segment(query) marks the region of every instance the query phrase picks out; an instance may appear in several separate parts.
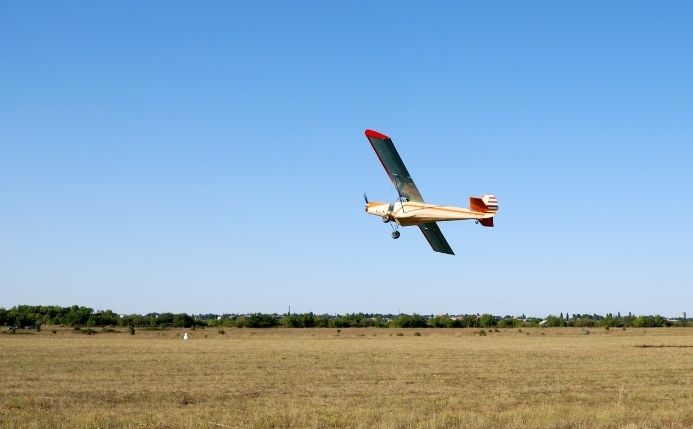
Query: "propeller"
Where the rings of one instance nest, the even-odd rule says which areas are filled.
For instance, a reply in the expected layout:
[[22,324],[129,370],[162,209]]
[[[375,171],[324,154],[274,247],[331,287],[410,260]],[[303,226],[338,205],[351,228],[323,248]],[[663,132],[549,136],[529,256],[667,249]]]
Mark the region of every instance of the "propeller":
[[366,194],[364,191],[363,197],[366,204],[370,203],[369,202]]

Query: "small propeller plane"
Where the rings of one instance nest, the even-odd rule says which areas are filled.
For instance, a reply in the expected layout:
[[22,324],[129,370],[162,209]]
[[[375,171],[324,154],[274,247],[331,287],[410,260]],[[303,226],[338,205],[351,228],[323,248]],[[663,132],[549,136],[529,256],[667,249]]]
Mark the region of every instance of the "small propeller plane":
[[398,198],[394,203],[370,202],[364,192],[365,211],[369,214],[381,217],[383,222],[391,224],[393,230],[391,238],[396,239],[401,236],[397,226],[418,226],[434,251],[454,255],[453,251],[441,231],[436,222],[473,219],[484,227],[494,227],[493,218],[498,210],[498,202],[495,196],[488,194],[480,198],[470,197],[470,208],[464,208],[431,204],[425,202],[402,161],[390,137],[376,131],[368,129],[365,134],[398,193]]

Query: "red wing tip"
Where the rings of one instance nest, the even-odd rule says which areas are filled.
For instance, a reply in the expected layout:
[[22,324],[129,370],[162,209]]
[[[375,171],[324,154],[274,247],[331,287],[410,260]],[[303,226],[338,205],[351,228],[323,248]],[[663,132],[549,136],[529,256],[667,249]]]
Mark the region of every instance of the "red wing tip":
[[389,137],[383,134],[373,130],[368,129],[364,132],[367,137],[381,139],[389,139]]

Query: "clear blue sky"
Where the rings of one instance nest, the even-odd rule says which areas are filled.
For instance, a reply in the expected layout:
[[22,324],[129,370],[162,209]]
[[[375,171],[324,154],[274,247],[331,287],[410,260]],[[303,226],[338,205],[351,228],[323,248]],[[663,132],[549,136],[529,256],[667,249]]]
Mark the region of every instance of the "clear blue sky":
[[[0,6],[0,304],[77,304],[123,312],[285,312],[290,304],[293,311],[536,314],[575,312],[693,313],[693,147],[693,7],[690,2],[441,2],[433,5],[416,2],[63,2],[3,2]],[[362,132],[370,127],[391,136],[425,199],[435,203],[467,205],[469,195],[496,194],[501,207],[493,230],[469,222],[442,223],[441,228],[458,256],[433,253],[417,228],[404,228],[400,240],[391,240],[389,226],[363,212],[362,192],[379,201],[397,196]]]

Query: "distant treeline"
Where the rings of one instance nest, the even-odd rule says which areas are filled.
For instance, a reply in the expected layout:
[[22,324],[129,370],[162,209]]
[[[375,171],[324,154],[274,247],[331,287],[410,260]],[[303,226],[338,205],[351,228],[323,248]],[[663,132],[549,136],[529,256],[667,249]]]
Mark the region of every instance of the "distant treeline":
[[64,307],[56,306],[37,306],[21,305],[6,309],[0,308],[0,325],[24,328],[38,328],[42,325],[62,325],[74,327],[130,327],[134,328],[217,327],[266,328],[278,327],[301,328],[321,327],[326,328],[370,327],[417,328],[514,328],[539,326],[556,327],[649,327],[688,326],[684,318],[668,319],[662,316],[608,314],[604,316],[593,314],[571,314],[550,315],[544,318],[520,316],[497,316],[489,314],[478,315],[442,315],[374,314],[358,313],[342,315],[316,315],[312,313],[292,314],[209,314],[189,315],[185,313],[151,313],[143,315],[135,314],[117,314],[110,310],[95,311],[91,308],[79,306]]

